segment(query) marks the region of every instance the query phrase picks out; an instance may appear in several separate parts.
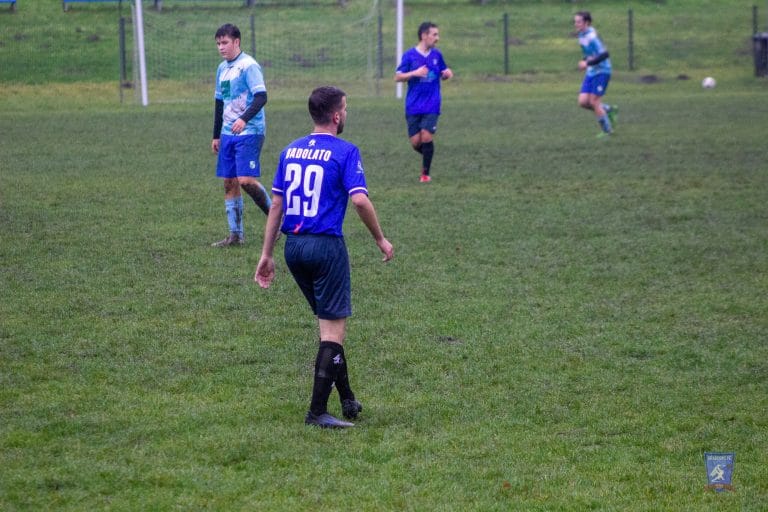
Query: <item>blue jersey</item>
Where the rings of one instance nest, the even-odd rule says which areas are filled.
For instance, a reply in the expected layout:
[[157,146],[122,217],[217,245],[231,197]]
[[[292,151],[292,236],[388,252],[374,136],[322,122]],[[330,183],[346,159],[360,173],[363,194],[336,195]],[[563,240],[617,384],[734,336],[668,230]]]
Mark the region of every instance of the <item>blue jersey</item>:
[[[594,57],[608,50],[599,37],[595,29],[590,26],[585,31],[578,33],[578,38],[583,54],[584,58]],[[610,58],[608,58],[593,66],[588,66],[586,72],[586,76],[594,76],[600,74],[611,74],[612,68]]]
[[440,114],[441,102],[441,73],[447,66],[440,51],[436,48],[432,48],[426,56],[422,54],[414,47],[404,53],[400,64],[397,68],[397,72],[406,73],[413,71],[424,65],[428,66],[429,72],[426,77],[413,77],[408,80],[408,86],[405,104],[405,115]]
[[[242,51],[239,56],[231,61],[222,61],[218,67],[216,75],[215,99],[224,101],[222,135],[233,135],[231,130],[233,124],[247,109],[253,100],[254,94],[267,91],[260,65],[250,56]],[[263,107],[247,124],[240,135],[265,135],[265,118]]]
[[281,229],[284,233],[305,234],[322,234],[343,237],[342,228],[349,196],[359,193],[368,194],[364,171],[359,151],[355,145],[329,134],[316,133],[298,139],[287,146],[281,154],[272,186],[272,193],[283,197],[283,221]]

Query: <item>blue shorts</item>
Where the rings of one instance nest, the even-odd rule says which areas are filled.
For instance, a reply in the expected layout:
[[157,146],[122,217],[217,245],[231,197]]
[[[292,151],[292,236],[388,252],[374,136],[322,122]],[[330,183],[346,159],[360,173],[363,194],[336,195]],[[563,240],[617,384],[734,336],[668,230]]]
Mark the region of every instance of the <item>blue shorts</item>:
[[221,135],[216,172],[216,176],[220,178],[255,177],[260,177],[260,152],[264,142],[264,135]]
[[408,136],[412,137],[417,134],[422,130],[425,130],[433,134],[436,132],[438,122],[439,114],[419,114],[417,115],[406,115],[406,119],[408,130]]
[[598,96],[603,96],[607,89],[611,76],[611,74],[601,73],[593,76],[585,76],[584,80],[581,87],[580,93],[592,94]]
[[318,318],[326,320],[336,320],[351,316],[351,285],[349,260],[344,238],[325,235],[298,235],[288,234],[285,242],[284,253],[286,263],[295,280],[308,302],[313,312]]

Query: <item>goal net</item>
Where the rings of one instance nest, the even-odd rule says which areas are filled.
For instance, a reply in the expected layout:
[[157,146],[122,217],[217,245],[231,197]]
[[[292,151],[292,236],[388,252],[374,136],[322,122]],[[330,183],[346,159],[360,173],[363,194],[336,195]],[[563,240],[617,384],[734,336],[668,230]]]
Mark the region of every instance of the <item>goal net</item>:
[[[242,0],[164,0],[160,12],[145,3],[142,14],[148,98],[150,103],[208,101],[212,98],[216,68],[221,60],[216,48],[214,35],[217,28],[226,23],[236,24],[242,33],[241,48],[253,56],[262,67],[270,97],[305,97],[311,88],[325,84],[334,84],[355,95],[376,95],[379,85],[379,15],[378,1],[324,4],[245,7]],[[138,93],[140,81],[137,50],[136,10],[132,7],[134,31],[134,88]]]

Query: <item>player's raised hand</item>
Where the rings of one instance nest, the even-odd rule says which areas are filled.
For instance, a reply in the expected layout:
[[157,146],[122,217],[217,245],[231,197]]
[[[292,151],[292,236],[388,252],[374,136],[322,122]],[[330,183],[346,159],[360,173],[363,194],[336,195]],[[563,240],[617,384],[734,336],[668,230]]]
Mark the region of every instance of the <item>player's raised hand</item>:
[[244,119],[238,118],[233,124],[231,130],[233,134],[237,135],[241,133],[244,129],[246,125],[245,121],[242,120]]
[[427,66],[426,65],[422,65],[422,66],[413,71],[413,76],[420,77],[424,77],[428,76],[429,72],[429,70]]

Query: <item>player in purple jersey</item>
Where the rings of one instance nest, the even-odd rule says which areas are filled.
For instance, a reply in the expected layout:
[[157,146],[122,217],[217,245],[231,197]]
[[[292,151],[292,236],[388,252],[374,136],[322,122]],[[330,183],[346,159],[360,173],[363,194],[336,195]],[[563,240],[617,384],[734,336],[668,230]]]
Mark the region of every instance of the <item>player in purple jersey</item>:
[[240,48],[241,34],[237,26],[225,23],[215,33],[216,45],[223,60],[218,66],[216,76],[213,138],[211,144],[212,151],[218,155],[216,175],[223,180],[225,196],[225,207],[230,233],[226,238],[211,244],[215,247],[235,246],[244,244],[244,235],[242,222],[243,210],[241,187],[265,214],[269,213],[270,199],[266,190],[257,179],[260,175],[259,158],[265,135],[264,105],[267,101],[267,94],[261,69],[257,62]]
[[422,155],[421,182],[431,182],[430,169],[434,153],[434,138],[441,109],[441,93],[440,88],[441,80],[447,80],[453,76],[453,72],[446,64],[441,53],[436,47],[439,40],[439,31],[437,25],[427,21],[420,25],[418,31],[419,44],[404,53],[395,74],[395,82],[408,82],[408,87],[405,104],[405,112],[410,142],[413,148]]
[[346,320],[351,314],[350,266],[342,229],[348,198],[352,201],[357,213],[373,237],[386,262],[394,258],[393,246],[384,236],[373,205],[369,199],[363,166],[358,147],[337,137],[342,133],[347,114],[345,93],[336,87],[320,87],[312,92],[308,104],[314,127],[312,133],[289,144],[281,154],[272,187],[272,204],[266,226],[261,257],[253,279],[263,288],[268,288],[275,277],[274,247],[280,231],[286,234],[284,253],[286,264],[318,320],[320,341],[315,363],[313,392],[305,423],[322,427],[340,428],[354,426],[349,422],[340,420],[328,413],[327,403],[334,384],[339,393],[343,416],[354,420],[363,409],[350,388],[346,357],[343,346],[346,334]]
[[613,125],[619,109],[614,105],[604,104],[602,100],[611,78],[612,67],[609,52],[593,27],[591,14],[586,11],[579,11],[574,16],[574,25],[582,51],[584,57],[577,63],[580,70],[585,71],[585,75],[578,98],[579,107],[593,111],[602,130],[597,136],[601,137],[609,135],[613,132]]

